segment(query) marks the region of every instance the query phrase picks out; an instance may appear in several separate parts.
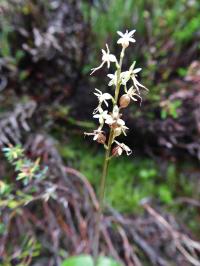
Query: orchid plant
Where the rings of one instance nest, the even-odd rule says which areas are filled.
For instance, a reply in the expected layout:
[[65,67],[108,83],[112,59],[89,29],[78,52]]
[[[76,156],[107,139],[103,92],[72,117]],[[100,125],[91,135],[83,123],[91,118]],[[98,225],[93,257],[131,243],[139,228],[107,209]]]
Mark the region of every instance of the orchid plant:
[[[93,113],[93,118],[98,119],[99,125],[97,129],[90,133],[85,132],[85,135],[93,136],[93,140],[103,145],[105,149],[105,157],[102,174],[100,187],[99,202],[100,203],[97,215],[97,219],[94,243],[94,254],[95,266],[98,257],[99,247],[100,223],[104,205],[104,201],[106,178],[108,169],[108,165],[111,158],[121,156],[124,151],[129,156],[132,152],[130,148],[124,143],[120,143],[117,139],[120,135],[126,135],[128,128],[123,118],[122,110],[129,106],[131,100],[135,102],[139,101],[141,104],[142,100],[140,89],[148,89],[138,81],[138,74],[141,70],[141,68],[135,68],[136,62],[133,62],[127,71],[122,71],[123,57],[124,59],[125,51],[130,43],[135,43],[136,41],[134,38],[135,29],[131,31],[123,33],[119,31],[117,32],[120,37],[116,43],[122,47],[119,60],[117,59],[115,55],[111,54],[108,46],[106,43],[106,50],[102,50],[102,63],[97,67],[92,69],[91,75],[106,65],[107,65],[108,70],[113,63],[116,69],[114,73],[106,75],[109,77],[108,87],[114,87],[114,93],[103,92],[97,89],[96,88],[94,94],[97,98],[98,104]],[[107,125],[109,129],[109,133],[107,136],[104,129]],[[109,110],[113,110],[110,113]]]

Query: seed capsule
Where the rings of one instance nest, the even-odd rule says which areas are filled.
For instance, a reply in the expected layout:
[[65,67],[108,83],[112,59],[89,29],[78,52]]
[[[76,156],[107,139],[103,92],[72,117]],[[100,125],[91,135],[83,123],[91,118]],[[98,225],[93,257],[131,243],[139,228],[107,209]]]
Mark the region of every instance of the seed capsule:
[[118,127],[114,129],[114,138],[120,136],[122,132],[122,129],[119,127]]
[[120,98],[119,103],[121,108],[125,108],[130,104],[130,100],[131,100],[129,96],[127,94],[123,94]]
[[96,141],[101,144],[105,144],[106,140],[106,136],[102,133],[100,133],[102,132],[98,133],[98,137],[97,137]]
[[123,150],[120,146],[115,146],[112,150],[112,155],[116,157],[120,156],[122,154]]

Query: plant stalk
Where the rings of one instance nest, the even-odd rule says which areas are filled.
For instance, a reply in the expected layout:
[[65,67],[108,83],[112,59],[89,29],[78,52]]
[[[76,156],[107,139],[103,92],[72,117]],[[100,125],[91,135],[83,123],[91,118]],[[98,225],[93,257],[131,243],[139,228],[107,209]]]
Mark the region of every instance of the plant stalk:
[[[113,142],[114,130],[111,128],[109,135],[108,144],[105,154],[101,179],[100,182],[99,201],[99,207],[97,213],[97,217],[96,226],[94,234],[94,266],[98,266],[99,247],[100,235],[101,227],[100,229],[101,222],[101,218],[104,208],[104,203],[106,184],[106,180],[111,153],[111,147]],[[120,77],[125,48],[122,48],[122,52],[121,50],[119,65],[117,67],[117,84],[115,90],[115,104],[117,103],[119,95],[120,87]]]
[[110,160],[111,148],[113,137],[113,131],[112,128],[109,135],[108,146],[105,155],[104,161],[102,174],[100,183],[99,200],[99,206],[97,214],[97,220],[95,232],[94,241],[94,266],[97,266],[98,257],[99,249],[100,232],[101,228],[100,229],[101,221],[101,217],[103,212],[104,206],[104,202],[106,183],[106,178],[108,170],[109,160]]

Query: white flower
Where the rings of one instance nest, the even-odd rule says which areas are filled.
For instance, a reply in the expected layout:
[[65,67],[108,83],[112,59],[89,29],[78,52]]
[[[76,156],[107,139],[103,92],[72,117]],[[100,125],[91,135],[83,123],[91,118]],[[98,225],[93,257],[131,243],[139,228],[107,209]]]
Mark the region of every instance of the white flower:
[[118,150],[118,155],[121,155],[124,150],[128,156],[132,153],[132,151],[128,146],[123,143],[119,143],[119,142],[115,140],[115,142],[118,146],[118,147],[122,148]]
[[[126,130],[130,129],[124,125],[123,125],[121,126],[120,127],[120,128],[122,132],[125,136],[127,136],[126,131]],[[119,135],[118,134],[118,136],[119,136]]]
[[143,68],[137,68],[135,69],[134,69],[132,73],[135,74],[139,73],[142,69]]
[[138,101],[138,99],[133,96],[135,96],[139,97],[142,102],[142,99],[140,95],[136,93],[137,90],[133,88],[133,85],[127,92],[126,94],[134,101]]
[[145,86],[140,83],[139,82],[136,78],[137,75],[133,74],[132,76],[131,74],[131,77],[133,81],[133,83],[139,95],[140,93],[140,87],[141,87],[147,90],[148,92],[148,90]]
[[120,76],[121,78],[121,84],[125,86],[127,82],[128,82],[131,77],[131,72],[129,71],[125,71],[123,72],[122,72]]
[[121,73],[120,78],[121,76],[122,85],[123,85],[125,86],[132,76],[133,75],[134,75],[141,71],[142,69],[143,68],[139,68],[133,69],[131,68],[127,71],[125,71]]
[[107,76],[111,79],[109,83],[108,82],[108,86],[112,86],[112,85],[116,86],[117,84],[117,72],[114,73],[116,74],[108,74]]
[[108,116],[107,112],[108,113],[107,109],[106,111],[103,111],[103,109],[99,108],[98,112],[99,110],[99,114],[96,114],[92,117],[95,118],[99,119],[100,126],[101,125],[105,124],[104,123],[104,120],[106,120]]
[[111,115],[107,115],[106,118],[105,123],[111,126],[116,132],[114,134],[115,136],[119,136],[121,133],[122,131],[126,136],[126,132],[125,131],[129,128],[125,126],[125,121],[120,118],[121,116],[120,112],[119,114],[119,109],[117,105],[115,105],[113,109],[113,111]]
[[105,123],[109,125],[114,125],[116,127],[121,127],[125,126],[125,124],[124,120],[119,118],[118,116],[118,118],[114,118],[112,115],[108,115],[106,119]]
[[108,46],[106,43],[106,47],[107,51],[106,51],[102,49],[102,62],[100,66],[96,68],[93,68],[91,74],[92,74],[99,69],[102,68],[105,63],[107,63],[107,68],[110,68],[110,63],[113,62],[117,62],[117,60],[115,56],[116,55],[110,54],[110,51]]
[[113,109],[113,114],[112,112],[113,118],[118,118],[120,116],[119,112],[119,108],[116,104]]
[[[119,113],[119,108],[116,104],[113,109],[113,111],[111,115],[107,115],[106,123],[110,125],[114,123],[115,123],[116,120],[120,118],[119,117],[122,115],[120,114]],[[124,124],[126,123],[122,120],[124,123]]]
[[93,94],[96,95],[100,104],[102,104],[104,102],[108,108],[108,106],[107,100],[109,100],[113,98],[111,94],[107,93],[103,93],[99,90],[95,88],[95,92],[96,90],[97,92]]
[[84,132],[84,134],[89,136],[91,136],[89,135],[94,136],[93,139],[93,140],[99,142],[97,143],[105,144],[106,138],[104,131],[103,131],[99,128],[96,130],[95,130],[91,133]]
[[125,124],[124,120],[123,120],[119,118],[115,118],[111,115],[108,115],[106,119],[105,123],[109,125],[114,125],[116,127],[121,127],[125,125]]
[[127,48],[129,46],[129,42],[133,42],[133,43],[137,41],[133,38],[132,38],[134,33],[135,33],[136,30],[133,30],[129,32],[128,31],[127,29],[125,33],[123,33],[119,31],[117,31],[118,35],[122,36],[121,37],[117,42],[117,43],[122,45],[123,48]]
[[136,77],[137,77],[137,74],[143,69],[141,68],[135,68],[134,70],[135,63],[137,62],[134,62],[131,66],[128,71],[124,72],[122,72],[123,80],[123,85],[126,85],[127,80],[129,80],[131,78],[133,82],[134,86],[136,89],[138,93],[139,95],[140,93],[140,87],[144,88],[144,89],[148,90],[145,86],[140,83],[139,82]]
[[95,114],[99,112],[100,113],[102,109],[101,106],[101,104],[100,104],[94,109],[93,114]]
[[129,128],[124,125],[126,124],[122,125],[121,125],[116,128],[114,128],[114,138],[119,136],[123,133],[126,137],[127,136],[126,132]]
[[108,45],[106,44],[107,53],[106,51],[102,49],[102,55],[103,53],[102,57],[102,61],[105,63],[107,63],[107,68],[110,68],[110,62],[115,62],[117,61],[115,55],[111,54],[110,55],[110,51]]

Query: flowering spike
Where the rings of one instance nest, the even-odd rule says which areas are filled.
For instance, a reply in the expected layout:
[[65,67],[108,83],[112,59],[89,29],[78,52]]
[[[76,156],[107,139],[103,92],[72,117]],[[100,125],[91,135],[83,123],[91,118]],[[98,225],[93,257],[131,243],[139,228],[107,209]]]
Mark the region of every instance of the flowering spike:
[[[134,62],[127,71],[122,71],[122,64],[126,49],[129,45],[129,43],[133,43],[136,41],[133,37],[135,30],[128,32],[127,29],[125,33],[118,31],[120,37],[117,43],[122,45],[122,49],[120,54],[119,61],[116,59],[115,55],[111,54],[108,46],[106,43],[106,51],[102,49],[102,62],[99,67],[92,69],[92,74],[106,64],[109,69],[111,63],[115,63],[116,71],[112,74],[107,75],[110,79],[108,86],[114,86],[114,97],[109,93],[103,93],[96,88],[94,93],[98,100],[98,104],[93,113],[94,118],[98,119],[99,123],[98,129],[93,131],[92,133],[86,133],[84,134],[93,136],[93,140],[102,144],[106,150],[100,186],[99,208],[97,214],[96,229],[94,243],[95,248],[94,251],[94,263],[96,266],[99,253],[100,224],[102,211],[103,211],[104,203],[105,186],[109,160],[114,156],[120,156],[124,151],[129,156],[132,152],[130,148],[126,145],[117,141],[116,138],[123,134],[126,136],[126,132],[128,128],[123,120],[121,111],[129,105],[131,99],[136,102],[138,98],[142,99],[140,95],[140,88],[146,89],[136,78],[138,73],[141,71],[141,68],[135,68],[136,61]],[[109,136],[107,137],[103,130],[105,125],[109,125]],[[107,110],[102,109],[103,104],[106,106]],[[130,82],[134,85],[128,89]],[[121,89],[123,90],[120,99],[118,98],[121,94]],[[110,102],[112,105],[108,106]]]
[[[113,86],[115,89],[114,96],[112,96],[112,93],[103,92],[96,88],[94,94],[98,98],[98,103],[97,107],[93,110],[93,118],[98,119],[99,125],[97,130],[95,130],[91,133],[85,133],[85,135],[89,135],[93,136],[93,140],[105,145],[104,146],[111,154],[111,149],[113,144],[118,145],[113,149],[113,153],[118,156],[122,154],[124,150],[128,156],[131,154],[130,148],[123,143],[120,143],[115,139],[124,133],[125,137],[128,129],[122,116],[121,111],[129,106],[131,100],[135,102],[139,100],[141,105],[142,99],[140,95],[140,88],[148,89],[138,81],[137,78],[138,73],[143,69],[139,67],[135,68],[136,60],[132,63],[128,70],[122,72],[122,62],[124,55],[125,50],[130,44],[135,42],[134,36],[135,30],[130,31],[126,30],[125,34],[119,31],[117,32],[120,37],[117,42],[117,43],[122,45],[122,48],[120,56],[119,61],[117,60],[116,56],[111,53],[109,49],[108,44],[106,44],[106,50],[102,49],[102,63],[98,67],[93,69],[91,74],[106,65],[109,70],[111,63],[115,63],[116,67],[116,71],[112,74],[107,74],[109,79],[108,86]],[[108,139],[103,131],[103,129],[107,124],[110,130]],[[120,92],[121,88],[123,90],[121,94]],[[129,87],[129,83],[131,85],[132,82],[132,86]]]

